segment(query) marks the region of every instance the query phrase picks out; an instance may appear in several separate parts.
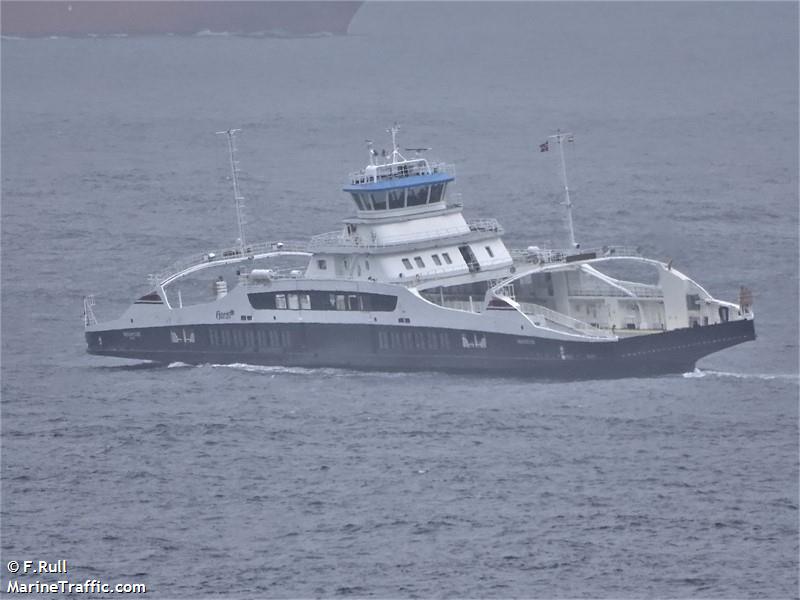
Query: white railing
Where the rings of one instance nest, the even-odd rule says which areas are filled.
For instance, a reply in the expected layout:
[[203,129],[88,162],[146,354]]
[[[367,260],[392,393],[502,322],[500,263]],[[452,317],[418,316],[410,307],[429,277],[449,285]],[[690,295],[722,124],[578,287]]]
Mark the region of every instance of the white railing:
[[[524,302],[520,302],[520,307],[525,315],[532,317],[539,317],[568,329],[586,333],[595,337],[614,338],[615,335],[600,329],[580,320],[576,319],[564,314],[534,303]],[[533,320],[536,325],[540,324]]]
[[84,312],[84,321],[85,327],[93,326],[97,324],[97,320],[94,314],[93,309],[95,305],[95,299],[94,295],[88,295],[83,298]]
[[[595,327],[587,323],[534,303],[520,302],[520,308],[525,315],[532,317],[536,325],[556,324],[572,332],[579,332],[591,336],[612,339],[616,337],[613,333]],[[446,298],[441,299],[432,294],[426,297],[429,301],[446,308],[475,313],[481,313],[483,309],[483,299],[471,299],[467,300]],[[537,317],[545,321],[545,323],[536,322]]]
[[395,163],[391,163],[383,165],[376,165],[374,174],[367,174],[366,170],[362,170],[350,173],[350,181],[352,185],[357,185],[421,175],[427,175],[440,173],[444,173],[454,176],[455,172],[454,164],[436,163],[431,165],[424,159]]
[[610,285],[583,283],[575,284],[568,281],[568,290],[569,296],[576,296],[580,297],[593,296],[601,296],[639,298],[663,298],[663,292],[659,287],[642,284],[632,284],[628,282],[619,282],[618,285],[631,293],[626,293],[622,290]]
[[594,254],[596,258],[605,258],[617,256],[626,257],[641,257],[641,252],[639,248],[625,247],[607,246],[600,248],[573,250],[551,249],[540,248],[532,249],[513,249],[509,251],[516,261],[537,264],[560,263],[569,262],[570,257],[574,260],[581,260],[576,257]]
[[481,298],[470,300],[452,300],[445,298],[444,302],[434,297],[426,297],[427,300],[444,308],[451,308],[455,310],[462,310],[465,312],[478,313],[482,311],[483,307],[483,298]]
[[492,232],[502,236],[504,229],[496,219],[479,219],[467,222],[468,231],[460,227],[454,227],[430,231],[417,232],[391,236],[383,236],[379,239],[375,238],[366,238],[357,234],[348,236],[340,230],[323,233],[312,237],[308,246],[310,250],[325,247],[365,248],[383,248],[430,240],[437,240],[466,235],[473,232]]
[[307,252],[307,244],[300,242],[263,242],[254,244],[247,244],[244,248],[238,247],[231,247],[186,257],[174,263],[165,269],[157,273],[150,274],[148,278],[152,285],[158,284],[174,275],[201,264],[218,262],[222,263],[226,260],[251,257],[257,255],[272,252]]

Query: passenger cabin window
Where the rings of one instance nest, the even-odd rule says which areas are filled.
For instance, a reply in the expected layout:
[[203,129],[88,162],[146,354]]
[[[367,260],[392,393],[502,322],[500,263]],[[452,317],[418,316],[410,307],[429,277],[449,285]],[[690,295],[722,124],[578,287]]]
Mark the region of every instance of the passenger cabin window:
[[490,246],[486,246],[485,249],[490,258],[493,258],[494,256],[493,252]]
[[442,256],[447,264],[452,264],[452,261],[448,253],[444,252],[443,251]]
[[402,260],[403,264],[407,270],[412,270],[413,268],[411,263],[409,259],[407,258],[403,258]]
[[425,265],[421,257],[418,256],[413,258],[416,264],[419,268],[423,268],[426,266]]
[[438,255],[437,254],[433,254],[431,258],[436,266],[441,266],[441,261]]
[[320,270],[326,270],[327,268],[327,263],[325,259],[321,259],[317,260],[317,265]]
[[352,295],[352,294],[348,296],[348,309],[352,311],[359,311],[363,310],[363,305],[362,300],[360,295]]
[[398,297],[391,295],[361,292],[340,292],[300,291],[296,293],[257,292],[248,294],[248,299],[253,309],[284,310],[352,311],[380,312],[390,312],[395,310]]

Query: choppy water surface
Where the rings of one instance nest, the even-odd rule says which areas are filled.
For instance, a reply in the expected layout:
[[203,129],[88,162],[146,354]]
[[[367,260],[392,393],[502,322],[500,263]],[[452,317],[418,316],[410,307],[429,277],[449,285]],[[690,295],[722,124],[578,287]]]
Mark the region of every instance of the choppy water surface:
[[[397,4],[364,5],[347,36],[295,39],[220,37],[2,40],[2,559],[68,559],[71,578],[146,582],[153,597],[253,596],[640,597],[796,597],[798,592],[798,481],[797,6],[792,4]],[[332,229],[352,209],[337,187],[365,161],[364,138],[377,139],[395,119],[403,126],[401,145],[433,147],[432,156],[457,163],[458,192],[470,217],[495,216],[505,225],[510,246],[565,242],[556,157],[535,148],[557,126],[575,131],[577,139],[568,156],[578,236],[586,244],[628,243],[673,261],[715,295],[735,300],[740,283],[755,289],[758,340],[710,357],[684,376],[577,383],[536,382],[510,378],[206,365],[158,367],[86,356],[82,339],[81,296],[95,292],[101,319],[115,316],[147,285],[143,277],[179,257],[233,241],[235,233],[221,129],[241,125],[240,157],[252,238],[293,239]]]

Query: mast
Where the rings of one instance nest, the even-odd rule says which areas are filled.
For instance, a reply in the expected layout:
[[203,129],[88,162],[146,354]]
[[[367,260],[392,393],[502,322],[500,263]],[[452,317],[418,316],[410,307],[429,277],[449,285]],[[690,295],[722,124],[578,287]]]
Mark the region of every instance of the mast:
[[563,147],[563,142],[574,142],[574,135],[571,133],[561,133],[559,129],[557,134],[548,136],[548,139],[554,139],[558,144],[561,163],[562,180],[564,185],[565,199],[564,205],[566,206],[568,226],[570,239],[570,243],[573,248],[579,248],[580,244],[576,242],[573,223],[572,210],[572,204],[570,198],[566,172],[565,159]]
[[399,150],[396,137],[400,129],[399,124],[395,122],[391,128],[387,130],[387,133],[390,133],[392,137],[392,144],[393,148],[391,157],[391,161],[394,163],[406,160],[400,153]]
[[238,177],[238,162],[235,158],[236,149],[235,142],[235,134],[242,129],[229,129],[225,131],[215,132],[218,134],[223,134],[227,136],[229,151],[231,173],[238,230],[238,244],[240,249],[243,254],[246,245],[244,231],[244,218],[242,209],[244,198],[239,192]]

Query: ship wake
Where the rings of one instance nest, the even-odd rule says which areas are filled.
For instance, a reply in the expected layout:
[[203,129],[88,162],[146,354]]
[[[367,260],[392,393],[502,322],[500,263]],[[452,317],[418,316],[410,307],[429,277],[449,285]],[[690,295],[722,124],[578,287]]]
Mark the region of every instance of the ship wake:
[[800,382],[800,375],[796,374],[776,373],[772,374],[760,373],[744,373],[730,372],[711,370],[702,370],[696,367],[694,371],[681,374],[685,378],[703,378],[707,377],[730,378],[741,379],[764,380],[787,380],[796,382]]

